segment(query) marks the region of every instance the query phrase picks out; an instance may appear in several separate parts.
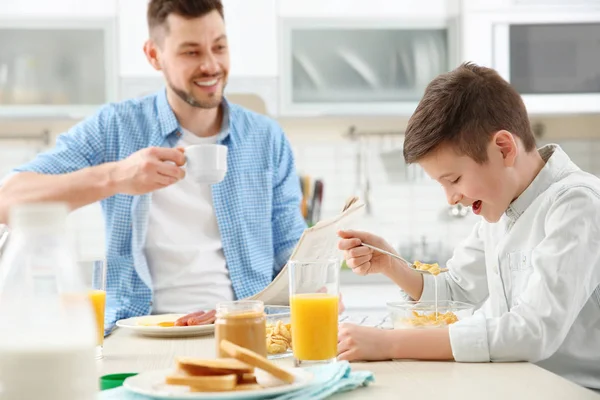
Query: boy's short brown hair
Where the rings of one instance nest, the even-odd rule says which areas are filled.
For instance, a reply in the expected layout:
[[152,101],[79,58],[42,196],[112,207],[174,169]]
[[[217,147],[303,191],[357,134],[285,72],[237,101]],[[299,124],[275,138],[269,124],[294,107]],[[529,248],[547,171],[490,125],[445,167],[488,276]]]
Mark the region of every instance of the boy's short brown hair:
[[157,27],[164,26],[168,31],[168,27],[165,23],[168,16],[174,14],[187,18],[194,18],[201,17],[215,10],[224,18],[223,3],[219,0],[150,0],[148,5],[147,16],[149,30],[151,34]]
[[424,95],[410,119],[405,133],[404,154],[406,163],[415,163],[443,144],[449,144],[459,155],[467,155],[480,164],[487,162],[487,147],[492,135],[501,130],[505,130],[520,138],[527,152],[534,150],[536,145],[525,106],[519,93],[493,69],[479,66],[472,63],[464,63],[452,71],[438,76],[427,86]]

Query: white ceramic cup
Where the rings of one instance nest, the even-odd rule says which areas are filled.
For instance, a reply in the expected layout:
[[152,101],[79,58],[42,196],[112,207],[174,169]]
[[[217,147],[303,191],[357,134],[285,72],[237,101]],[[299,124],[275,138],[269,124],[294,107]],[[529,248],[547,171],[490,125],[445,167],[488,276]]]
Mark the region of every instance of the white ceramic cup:
[[223,145],[213,144],[190,145],[184,149],[184,154],[186,158],[186,163],[184,167],[189,178],[198,183],[210,184],[214,184],[223,180],[227,171],[227,147]]

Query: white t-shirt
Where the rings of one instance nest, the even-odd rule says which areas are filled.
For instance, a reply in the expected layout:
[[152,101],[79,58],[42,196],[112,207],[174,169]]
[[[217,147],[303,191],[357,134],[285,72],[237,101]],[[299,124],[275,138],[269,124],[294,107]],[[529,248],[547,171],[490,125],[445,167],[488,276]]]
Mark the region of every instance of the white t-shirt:
[[[144,248],[153,282],[153,313],[187,313],[206,308],[214,308],[217,302],[233,300],[234,294],[222,247],[222,243],[213,206],[211,186],[197,183],[187,177],[175,184],[153,193],[149,214],[148,231]],[[203,139],[182,128],[182,135],[176,147],[183,147],[195,144],[216,143],[217,135]]]

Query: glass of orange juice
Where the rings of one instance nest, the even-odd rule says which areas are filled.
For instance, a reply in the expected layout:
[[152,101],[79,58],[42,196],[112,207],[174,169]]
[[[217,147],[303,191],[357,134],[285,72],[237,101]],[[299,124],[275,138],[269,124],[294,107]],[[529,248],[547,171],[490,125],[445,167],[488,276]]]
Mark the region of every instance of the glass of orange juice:
[[294,362],[296,366],[304,366],[334,362],[337,356],[339,295],[339,283],[340,261],[336,259],[328,259],[323,261],[305,262],[292,260],[288,262],[290,285],[291,331]]
[[104,260],[95,260],[90,262],[86,263],[86,268],[91,268],[91,280],[86,280],[88,283],[88,295],[94,310],[97,333],[96,358],[97,360],[103,358],[104,323],[106,298],[106,264]]

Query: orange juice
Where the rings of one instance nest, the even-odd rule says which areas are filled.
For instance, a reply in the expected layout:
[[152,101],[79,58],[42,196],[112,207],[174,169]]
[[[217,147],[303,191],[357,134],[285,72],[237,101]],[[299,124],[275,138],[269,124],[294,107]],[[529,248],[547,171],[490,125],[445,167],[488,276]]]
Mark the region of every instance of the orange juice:
[[96,321],[97,327],[97,344],[102,346],[104,335],[104,316],[105,312],[106,292],[102,290],[91,290],[87,293],[92,303],[95,314]]
[[318,361],[331,359],[337,357],[338,329],[338,305],[339,299],[338,295],[319,293],[312,294],[297,294],[292,296],[290,300],[292,336],[292,346],[295,359],[303,361]]

